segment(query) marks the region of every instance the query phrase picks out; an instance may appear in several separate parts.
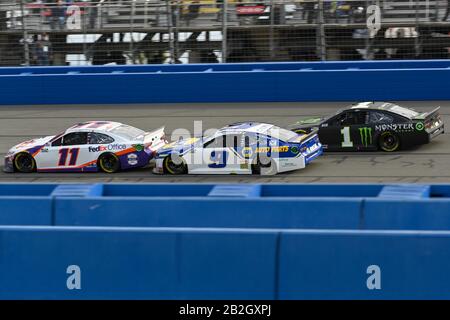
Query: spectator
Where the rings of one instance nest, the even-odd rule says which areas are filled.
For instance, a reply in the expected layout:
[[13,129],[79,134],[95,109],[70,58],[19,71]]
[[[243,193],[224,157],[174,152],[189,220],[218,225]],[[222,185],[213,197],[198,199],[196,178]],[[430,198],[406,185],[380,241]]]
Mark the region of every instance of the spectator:
[[97,6],[99,1],[97,0],[91,0],[90,4],[89,5],[89,25],[91,29],[94,29],[96,26],[96,22],[98,14],[98,6]]
[[447,0],[447,8],[443,18],[442,21],[447,21],[448,17],[450,14],[450,0]]
[[60,30],[63,30],[65,26],[66,13],[66,9],[64,4],[62,0],[58,0],[56,6],[53,6],[51,10],[52,15],[51,16],[51,27],[54,31],[56,29]]
[[190,21],[197,18],[199,15],[200,8],[200,4],[198,0],[194,0],[188,5],[187,12],[185,15],[186,23],[188,27],[190,25]]
[[43,35],[37,35],[37,40],[34,42],[33,47],[33,58],[36,64],[40,66],[49,66],[52,59],[52,47],[47,34],[44,33]]
[[198,53],[200,53],[200,63],[217,63],[219,62],[217,57],[212,50],[202,50]]
[[173,27],[177,27],[178,26],[178,22],[180,15],[180,0],[174,0],[170,3],[171,9],[171,13],[172,25]]
[[306,20],[308,24],[312,24],[314,22],[315,18],[315,5],[316,5],[315,1],[310,0],[306,0],[303,4],[303,6],[302,19]]

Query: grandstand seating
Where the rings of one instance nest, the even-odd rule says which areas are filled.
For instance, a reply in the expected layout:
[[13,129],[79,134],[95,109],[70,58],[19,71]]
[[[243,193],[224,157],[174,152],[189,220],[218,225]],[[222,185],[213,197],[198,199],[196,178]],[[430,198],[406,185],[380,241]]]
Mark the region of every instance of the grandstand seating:
[[[100,28],[128,28],[132,27],[138,29],[154,27],[168,27],[168,8],[164,1],[156,0],[139,0],[131,1],[103,0],[96,6],[100,9],[98,13],[99,19],[96,26]],[[382,22],[390,24],[398,23],[440,21],[444,15],[447,5],[447,0],[391,0],[383,1],[381,6],[382,14]],[[213,0],[200,0],[196,2],[185,0],[179,5],[180,12],[177,27],[213,27],[222,25],[220,17],[221,13],[220,4]],[[259,1],[267,5],[265,12],[260,15],[248,16],[236,14],[236,1],[232,0],[228,2],[227,19],[227,26],[239,25],[268,23],[271,1],[265,0]],[[300,24],[306,22],[303,13],[304,0],[277,1],[282,16],[274,24]],[[29,3],[27,7],[27,19],[26,24],[29,29],[36,30],[50,30],[47,14],[43,10],[44,4]],[[337,22],[341,23],[352,22],[349,18],[344,9],[338,16],[334,14],[336,7],[333,1],[324,1],[325,22]],[[74,2],[81,7],[81,14],[89,14],[88,2]],[[199,5],[198,15],[189,16],[189,7]],[[15,19],[11,19],[9,28],[22,29],[21,23],[15,23]],[[346,1],[353,6],[364,1]],[[5,5],[2,9],[14,12],[13,8]],[[20,16],[20,12],[16,12],[16,16]]]

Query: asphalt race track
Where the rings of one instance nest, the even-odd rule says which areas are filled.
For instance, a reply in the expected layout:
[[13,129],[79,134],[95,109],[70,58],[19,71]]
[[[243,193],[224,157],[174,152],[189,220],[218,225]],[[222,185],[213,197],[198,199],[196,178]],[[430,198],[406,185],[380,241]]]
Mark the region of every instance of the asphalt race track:
[[[326,115],[334,112],[348,103],[249,103],[247,104],[168,104],[146,105],[82,105],[24,106],[0,106],[0,153],[2,164],[4,155],[10,147],[20,142],[31,138],[55,134],[78,122],[90,120],[110,120],[122,122],[147,130],[165,125],[167,135],[171,137],[173,129],[184,128],[193,133],[194,121],[202,121],[203,130],[220,127],[233,122],[248,120],[273,123],[282,126],[286,126],[294,122],[300,117]],[[271,176],[254,176],[232,175],[223,176],[203,175],[166,176],[152,174],[150,168],[112,174],[96,173],[47,173],[15,174],[0,173],[0,182],[180,182],[230,183],[253,182],[273,182],[277,183],[290,182],[395,182],[399,183],[422,182],[450,182],[450,134],[445,133],[428,144],[415,149],[396,153],[373,152],[353,153],[328,153],[316,160],[305,169]],[[404,102],[403,105],[413,107],[421,111],[428,111],[439,104],[442,108],[440,112],[445,123],[450,129],[450,101],[435,101],[431,102]]]

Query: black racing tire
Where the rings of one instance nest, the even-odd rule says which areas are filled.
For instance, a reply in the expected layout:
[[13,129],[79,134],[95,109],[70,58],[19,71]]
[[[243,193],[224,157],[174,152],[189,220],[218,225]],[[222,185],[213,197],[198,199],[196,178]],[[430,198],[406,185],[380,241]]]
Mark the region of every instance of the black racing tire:
[[400,139],[397,134],[393,133],[389,131],[385,131],[380,134],[378,140],[378,145],[381,150],[387,152],[392,152],[396,151],[400,149]]
[[121,169],[120,160],[116,154],[112,153],[104,153],[98,158],[98,162],[97,164],[99,169],[104,172],[107,173],[113,173],[117,172]]
[[276,165],[272,159],[271,159],[269,163],[262,163],[259,158],[258,156],[255,161],[252,165],[252,174],[261,175],[273,175],[277,173],[276,166]]
[[183,161],[179,164],[175,163],[172,159],[172,155],[169,155],[163,159],[163,168],[165,173],[168,173],[173,175],[184,174],[188,173],[187,166],[183,159],[181,157],[179,158]]
[[36,169],[36,163],[32,155],[26,152],[24,152],[17,154],[14,158],[14,167],[15,171],[23,173],[30,173],[35,171]]

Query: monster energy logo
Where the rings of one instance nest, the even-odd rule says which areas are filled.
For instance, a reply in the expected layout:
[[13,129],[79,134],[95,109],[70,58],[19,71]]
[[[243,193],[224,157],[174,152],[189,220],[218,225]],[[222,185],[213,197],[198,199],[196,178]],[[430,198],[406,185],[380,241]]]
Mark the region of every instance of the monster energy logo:
[[359,130],[361,139],[361,143],[366,147],[370,144],[372,144],[372,128],[368,127],[359,128]]

